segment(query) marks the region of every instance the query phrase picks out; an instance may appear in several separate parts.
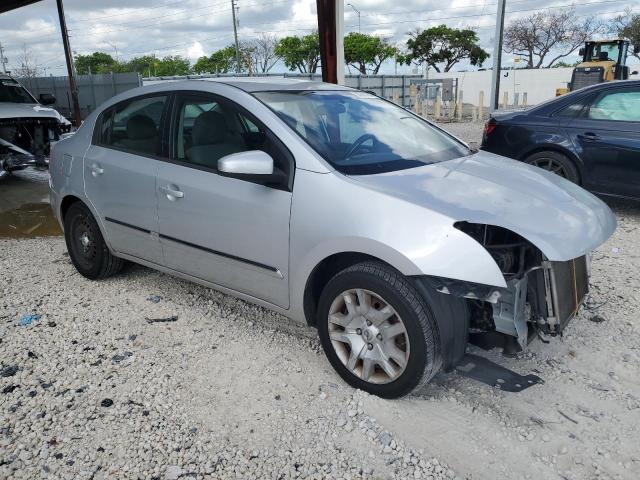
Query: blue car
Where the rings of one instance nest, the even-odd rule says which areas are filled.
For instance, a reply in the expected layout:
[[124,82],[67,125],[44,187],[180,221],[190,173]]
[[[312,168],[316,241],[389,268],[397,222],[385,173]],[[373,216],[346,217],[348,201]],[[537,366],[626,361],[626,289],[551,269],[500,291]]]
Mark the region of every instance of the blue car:
[[570,180],[595,193],[620,197],[640,199],[640,80],[630,80],[598,84],[575,91],[524,111],[494,112],[485,126],[481,149],[528,163],[549,170]]

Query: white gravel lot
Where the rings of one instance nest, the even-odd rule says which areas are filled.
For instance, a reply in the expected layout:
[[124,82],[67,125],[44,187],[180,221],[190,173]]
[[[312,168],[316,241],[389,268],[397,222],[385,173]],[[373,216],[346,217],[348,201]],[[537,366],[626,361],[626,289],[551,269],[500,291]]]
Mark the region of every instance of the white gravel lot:
[[[589,301],[564,334],[547,345],[537,341],[516,358],[472,350],[518,372],[539,374],[546,382],[517,394],[504,392],[454,374],[440,375],[422,393],[398,400],[383,400],[345,386],[325,360],[314,330],[237,299],[139,266],[129,266],[122,275],[100,282],[89,282],[74,271],[61,238],[0,239],[0,478],[32,479],[147,478],[290,478],[565,479],[637,479],[640,468],[640,274],[640,204],[615,203],[619,224],[616,235],[595,253]],[[21,315],[31,313],[42,315],[29,326],[20,326]],[[177,321],[150,323],[146,320],[177,315]],[[465,130],[476,136],[482,127],[475,125]],[[147,299],[160,296],[158,304]]]

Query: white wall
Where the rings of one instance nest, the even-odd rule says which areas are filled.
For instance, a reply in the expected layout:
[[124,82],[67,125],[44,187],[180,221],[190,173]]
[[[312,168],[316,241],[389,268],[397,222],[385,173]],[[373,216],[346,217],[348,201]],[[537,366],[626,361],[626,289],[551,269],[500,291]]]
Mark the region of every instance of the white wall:
[[[573,68],[552,68],[550,69],[527,69],[502,71],[500,87],[500,105],[502,105],[504,91],[508,92],[509,105],[513,105],[514,93],[514,78],[515,80],[515,92],[519,93],[519,105],[522,105],[523,92],[527,92],[527,104],[532,105],[540,103],[555,97],[555,88],[566,87],[571,78]],[[484,91],[484,106],[488,108],[490,99],[491,71],[486,71],[438,73],[430,71],[429,78],[459,78],[459,90],[463,90],[463,102],[478,106],[479,91]],[[640,71],[640,64],[630,64],[630,71]],[[640,79],[640,76],[636,75],[631,79]]]

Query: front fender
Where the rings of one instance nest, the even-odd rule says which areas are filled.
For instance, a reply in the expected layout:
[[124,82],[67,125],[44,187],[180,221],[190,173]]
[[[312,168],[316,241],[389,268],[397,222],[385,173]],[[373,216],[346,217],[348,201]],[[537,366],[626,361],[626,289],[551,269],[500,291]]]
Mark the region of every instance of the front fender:
[[[290,262],[290,282],[292,316],[302,319],[304,290],[309,276],[323,260],[335,254],[349,252],[365,254],[382,260],[408,276],[435,276],[506,288],[504,277],[491,255],[471,237],[455,228],[450,218],[401,199],[364,187],[346,177],[336,174],[319,174],[300,170],[297,174],[291,215]],[[348,201],[340,197],[338,192],[349,191]]]

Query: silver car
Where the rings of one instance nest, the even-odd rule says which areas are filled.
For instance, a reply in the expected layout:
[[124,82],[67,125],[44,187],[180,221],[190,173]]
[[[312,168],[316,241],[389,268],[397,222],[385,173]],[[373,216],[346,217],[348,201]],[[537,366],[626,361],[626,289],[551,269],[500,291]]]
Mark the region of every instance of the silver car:
[[429,381],[438,372],[452,370],[464,355],[469,331],[489,331],[512,338],[523,349],[536,335],[558,335],[576,313],[588,289],[589,253],[609,238],[617,223],[605,203],[573,184],[544,170],[484,152],[473,153],[465,144],[421,118],[379,97],[353,89],[310,81],[247,78],[169,82],[132,90],[113,98],[88,117],[75,135],[56,144],[51,159],[51,204],[64,230],[68,252],[77,270],[88,279],[100,279],[117,273],[127,259],[240,297],[316,327],[329,361],[347,383],[387,399],[404,395]]

